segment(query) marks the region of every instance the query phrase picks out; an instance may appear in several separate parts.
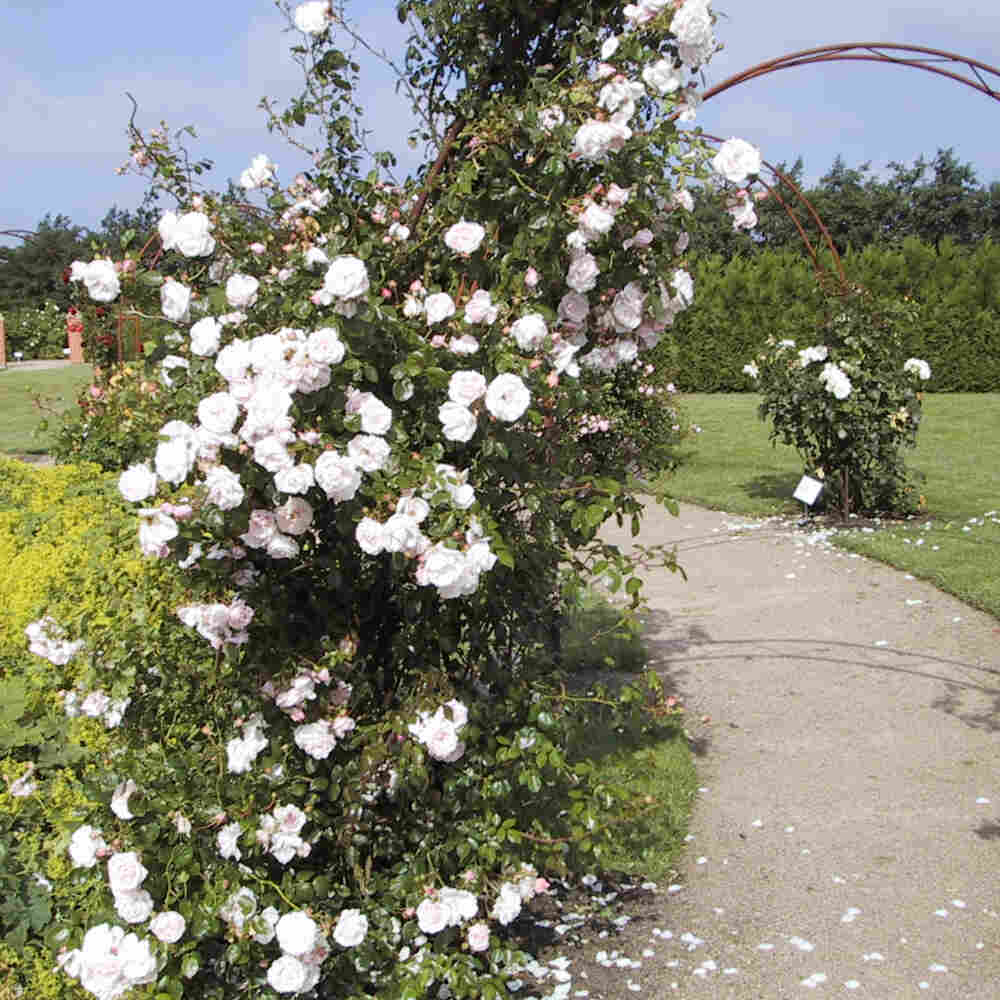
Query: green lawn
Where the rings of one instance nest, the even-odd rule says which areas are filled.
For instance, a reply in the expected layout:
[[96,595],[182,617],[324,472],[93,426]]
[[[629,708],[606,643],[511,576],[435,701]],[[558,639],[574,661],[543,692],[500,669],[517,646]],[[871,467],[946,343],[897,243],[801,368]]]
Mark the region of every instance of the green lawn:
[[[25,369],[12,364],[6,370],[0,371],[0,454],[17,455],[42,454],[46,452],[50,438],[49,434],[39,435],[35,433],[42,418],[47,416],[52,424],[53,410],[60,411],[74,405],[79,389],[91,379],[91,367],[87,365],[74,365],[51,369]],[[37,395],[46,409],[41,411],[35,401]]]
[[[875,535],[846,533],[836,540],[842,547],[874,557],[927,580],[1000,618],[1000,393],[928,395],[924,401],[924,417],[916,449],[907,456],[907,464],[918,477],[918,489],[926,499],[925,515],[906,521],[888,521]],[[703,429],[671,483],[671,493],[679,499],[735,513],[764,515],[802,510],[790,497],[803,468],[795,450],[782,445],[772,447],[768,440],[769,427],[757,418],[758,397],[753,394],[696,394],[684,398],[692,420]]]

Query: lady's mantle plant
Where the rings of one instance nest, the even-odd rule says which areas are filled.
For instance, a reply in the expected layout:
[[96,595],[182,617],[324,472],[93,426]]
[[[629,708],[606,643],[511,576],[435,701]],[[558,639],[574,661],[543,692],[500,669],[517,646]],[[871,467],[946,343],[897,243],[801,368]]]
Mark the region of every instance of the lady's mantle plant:
[[[584,422],[602,411],[609,373],[635,366],[694,295],[683,261],[687,178],[706,174],[700,146],[680,160],[671,113],[697,103],[687,78],[716,48],[708,0],[672,5],[645,0],[617,12],[607,4],[569,4],[550,15],[512,3],[403,3],[418,28],[406,66],[437,159],[415,182],[396,187],[356,170],[361,140],[349,114],[354,67],[335,43],[344,15],[317,1],[293,11],[308,88],[272,125],[287,134],[315,115],[327,131],[312,172],[279,189],[272,161],[260,153],[240,178],[244,191],[264,190],[269,211],[198,192],[163,130],[134,135],[133,161],[179,200],[142,254],[73,265],[72,277],[96,300],[127,311],[155,307],[175,328],[148,360],[172,411],[149,456],[120,475],[120,495],[135,507],[141,551],[184,572],[189,595],[175,607],[169,654],[121,645],[106,622],[38,620],[28,638],[62,673],[66,709],[106,729],[107,751],[85,782],[94,807],[63,837],[71,872],[53,889],[54,923],[47,938],[66,977],[103,1000],[141,986],[172,997],[301,994],[349,997],[499,996],[519,960],[504,932],[547,880],[601,854],[609,824],[629,815],[620,792],[598,785],[572,752],[593,725],[613,726],[641,708],[646,695],[629,690],[617,701],[568,695],[558,675],[558,598],[563,568],[639,595],[633,564],[596,537],[606,519],[640,516],[627,452],[606,451],[598,469]],[[28,798],[47,795],[43,774]]]
[[792,341],[769,342],[769,349],[743,368],[761,391],[760,417],[773,420],[772,439],[795,446],[804,460],[806,473],[824,479],[844,519],[852,512],[904,512],[916,508],[915,498],[902,458],[903,448],[914,446],[921,417],[922,383],[931,377],[927,362],[902,355],[902,331],[915,320],[916,304],[879,299],[856,287],[830,299],[830,317],[816,332],[814,344],[800,348]]

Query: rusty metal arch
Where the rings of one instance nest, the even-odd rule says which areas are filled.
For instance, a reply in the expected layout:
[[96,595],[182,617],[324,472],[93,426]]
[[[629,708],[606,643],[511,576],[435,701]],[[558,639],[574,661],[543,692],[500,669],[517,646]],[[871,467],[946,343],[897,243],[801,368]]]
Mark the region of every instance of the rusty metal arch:
[[[1000,69],[963,55],[926,47],[882,42],[853,42],[822,46],[798,51],[759,63],[732,76],[705,91],[701,96],[703,102],[739,85],[780,70],[829,62],[869,62],[908,67],[935,74],[969,87],[1000,102]],[[790,178],[765,160],[764,165],[807,211],[820,230],[835,263],[841,288],[847,284],[841,260],[827,228],[812,204]],[[798,230],[815,265],[818,277],[823,277],[818,255],[794,210],[775,189],[760,181],[783,207]],[[711,141],[722,142],[720,138],[702,133],[703,137]],[[965,66],[968,76],[952,67]]]

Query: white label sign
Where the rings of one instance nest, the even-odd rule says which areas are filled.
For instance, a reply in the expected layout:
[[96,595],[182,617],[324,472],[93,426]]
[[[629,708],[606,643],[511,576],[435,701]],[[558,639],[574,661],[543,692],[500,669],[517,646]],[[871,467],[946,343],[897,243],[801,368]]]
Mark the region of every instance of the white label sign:
[[823,489],[823,482],[804,475],[799,482],[793,494],[793,498],[798,500],[808,506],[812,506],[815,503]]

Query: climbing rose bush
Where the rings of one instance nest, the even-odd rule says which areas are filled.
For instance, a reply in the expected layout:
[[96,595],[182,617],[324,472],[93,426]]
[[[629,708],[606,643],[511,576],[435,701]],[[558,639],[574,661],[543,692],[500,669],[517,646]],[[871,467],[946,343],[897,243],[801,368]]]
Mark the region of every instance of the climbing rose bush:
[[[63,709],[103,723],[100,765],[81,778],[92,805],[60,842],[65,873],[54,887],[50,941],[63,974],[103,1000],[147,984],[161,995],[318,994],[343,997],[499,996],[524,959],[511,944],[518,915],[553,878],[599,862],[615,825],[629,822],[626,793],[597,785],[580,754],[596,726],[619,727],[642,713],[648,694],[627,688],[618,700],[568,694],[559,670],[560,595],[565,580],[597,575],[607,587],[639,597],[635,564],[597,537],[605,520],[640,517],[635,450],[597,447],[636,389],[658,391],[646,356],[696,295],[682,256],[691,201],[684,183],[708,175],[707,154],[696,136],[683,140],[691,155],[665,162],[678,137],[670,116],[697,104],[690,76],[714,52],[713,16],[706,0],[688,0],[678,8],[641,2],[601,21],[588,9],[557,30],[576,60],[532,69],[517,97],[475,86],[455,97],[453,125],[437,145],[437,168],[401,186],[358,171],[355,141],[337,113],[351,84],[328,4],[307,2],[291,13],[309,86],[304,98],[270,124],[285,133],[311,114],[332,125],[312,171],[281,187],[268,154],[254,154],[240,186],[270,191],[265,211],[193,188],[193,178],[163,128],[133,135],[133,161],[179,203],[126,268],[101,260],[72,269],[89,293],[123,311],[156,309],[173,328],[145,359],[167,415],[149,449],[119,475],[121,501],[135,506],[137,549],[185,581],[185,596],[149,645],[121,645],[107,622],[37,620],[26,637],[58,670]],[[20,816],[41,822],[48,789],[42,775]],[[455,4],[463,31],[487,16],[475,5]],[[408,4],[415,16],[434,17],[432,6]]]
[[903,359],[903,333],[915,321],[917,305],[880,299],[854,287],[828,300],[829,317],[810,336],[804,348],[789,340],[774,342],[742,370],[754,381],[762,395],[760,416],[773,422],[771,438],[796,447],[804,460],[804,472],[825,482],[826,503],[846,517],[852,512],[909,512],[917,507],[917,496],[904,465],[903,450],[914,445],[922,414],[921,383],[930,377],[929,364],[918,358]]

